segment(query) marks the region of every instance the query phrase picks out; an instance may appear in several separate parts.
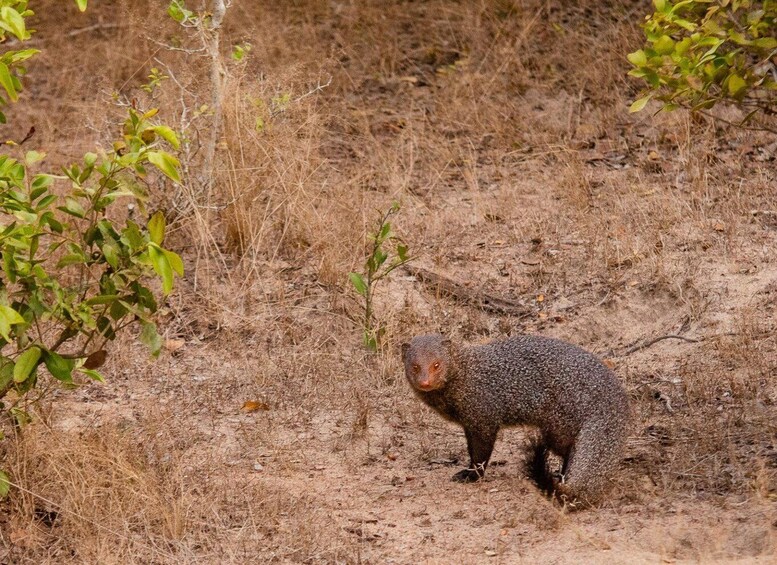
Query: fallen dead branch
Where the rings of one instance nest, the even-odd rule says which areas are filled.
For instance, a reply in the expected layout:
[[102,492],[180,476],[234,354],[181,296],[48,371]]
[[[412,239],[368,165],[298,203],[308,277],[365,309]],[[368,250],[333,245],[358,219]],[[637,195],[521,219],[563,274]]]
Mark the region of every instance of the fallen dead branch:
[[502,314],[509,314],[521,316],[530,315],[531,311],[526,305],[518,301],[471,289],[460,283],[436,273],[423,268],[406,264],[403,268],[438,296],[448,297],[463,303],[475,306],[485,311]]
[[617,356],[622,357],[627,356],[640,350],[645,349],[661,341],[668,339],[676,339],[691,343],[697,343],[704,340],[704,338],[698,339],[687,338],[683,336],[672,334],[668,334],[651,339],[631,346],[623,353]]

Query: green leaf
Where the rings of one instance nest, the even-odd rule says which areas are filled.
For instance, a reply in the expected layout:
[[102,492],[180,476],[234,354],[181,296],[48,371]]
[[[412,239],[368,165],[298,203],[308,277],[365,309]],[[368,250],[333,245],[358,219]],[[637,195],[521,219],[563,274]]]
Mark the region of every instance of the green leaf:
[[41,357],[42,352],[40,348],[36,346],[33,346],[22,353],[18,358],[14,367],[14,381],[17,383],[22,383],[31,375],[38,364]]
[[633,102],[629,108],[629,112],[632,113],[641,111],[652,97],[652,95],[647,95]]
[[83,12],[87,9],[87,0],[76,0],[76,3],[80,11]]
[[13,78],[8,67],[4,62],[0,62],[0,84],[5,90],[12,102],[18,100],[18,95]]
[[735,43],[739,45],[746,46],[752,45],[752,41],[748,39],[742,34],[736,31],[729,31],[729,39]]
[[17,63],[22,62],[26,60],[39,53],[41,51],[37,49],[24,49],[26,50],[12,51],[6,55],[10,55],[10,63]]
[[85,256],[73,253],[62,256],[56,265],[58,269],[60,268],[72,265],[86,263]]
[[389,236],[391,229],[391,224],[387,221],[381,228],[381,229],[378,235],[378,241],[383,241]]
[[[0,335],[7,342],[12,341],[9,335],[12,324],[24,324],[25,320],[17,311],[10,307],[5,305],[0,305]],[[4,258],[10,254],[6,253]]]
[[37,151],[31,150],[33,151],[28,151],[25,155],[24,159],[27,166],[37,163],[45,158],[46,154]]
[[24,319],[17,311],[10,307],[5,305],[0,305],[0,317],[3,317],[7,320],[9,324],[18,324],[26,322]]
[[748,86],[742,77],[735,73],[728,78],[728,83],[727,85],[729,93],[733,96],[735,96]]
[[[101,335],[105,337],[110,340],[114,340],[116,336],[115,330],[109,318],[103,316],[97,319],[97,327]],[[90,367],[93,368],[98,368],[96,367]]]
[[146,241],[138,226],[130,220],[127,221],[127,227],[122,232],[121,240],[124,244],[129,246],[132,251],[145,247]]
[[178,274],[179,276],[183,276],[184,272],[184,266],[181,257],[177,254],[171,251],[163,249],[163,252],[167,258],[174,272]]
[[108,295],[101,295],[93,297],[85,301],[87,305],[98,305],[111,304],[119,298],[119,295],[115,294]]
[[636,67],[641,67],[647,65],[647,57],[644,50],[640,50],[630,53],[627,56],[628,61],[632,63]]
[[158,247],[154,245],[149,245],[149,255],[155,272],[161,277],[163,286],[163,291],[165,295],[169,294],[172,290],[173,286],[173,270],[167,257],[163,251]]
[[143,324],[143,328],[140,335],[140,341],[149,347],[153,356],[157,357],[161,350],[162,344],[162,340],[157,331],[156,324],[148,322]]
[[240,45],[234,45],[231,55],[232,59],[236,61],[240,61],[244,58],[246,50]]
[[363,337],[363,341],[366,348],[372,352],[376,352],[378,348],[378,344],[377,337],[371,331],[365,330]]
[[157,211],[149,220],[147,227],[152,242],[161,245],[164,239],[166,222],[162,211]]
[[697,29],[697,25],[687,20],[680,18],[676,18],[673,23],[689,32],[693,32]]
[[104,377],[98,372],[92,369],[89,369],[82,367],[78,369],[78,371],[93,380],[101,383],[105,383]]
[[124,317],[129,311],[122,305],[121,301],[117,300],[111,304],[109,311],[111,318],[117,321]]
[[106,240],[102,247],[102,251],[105,258],[108,264],[115,270],[119,268],[119,260],[118,251],[114,242],[110,240]]
[[176,149],[179,149],[180,143],[174,131],[170,128],[163,125],[153,126],[152,130],[156,132],[159,136],[163,138],[171,145]]
[[43,354],[43,360],[48,370],[54,378],[62,382],[68,383],[72,383],[72,373],[75,363],[73,359],[66,359],[54,352],[50,351],[45,351]]
[[362,275],[360,273],[352,272],[349,274],[349,278],[356,291],[362,296],[366,296],[367,292],[367,286]]
[[400,260],[400,261],[404,262],[407,261],[408,257],[407,253],[408,251],[408,246],[401,243],[397,245],[397,254]]
[[658,54],[662,55],[666,55],[670,54],[674,51],[675,43],[673,39],[667,35],[663,35],[657,40],[653,43],[653,47]]
[[65,202],[65,206],[57,208],[69,214],[79,218],[83,218],[86,214],[85,210],[78,200],[74,198],[70,197],[66,197]]
[[684,55],[692,45],[692,40],[688,37],[683,38],[683,39],[676,43],[675,48],[675,52],[679,55]]
[[166,152],[162,151],[149,151],[147,154],[148,161],[159,169],[163,173],[175,182],[180,183],[181,179],[180,178],[179,169],[180,163],[178,159]]
[[10,489],[10,479],[8,475],[4,471],[0,470],[0,500],[7,496]]
[[13,373],[14,365],[13,361],[6,357],[0,356],[0,391],[6,390],[13,381]]
[[777,48],[777,38],[773,37],[763,37],[753,41],[753,46],[754,46],[760,49],[771,50]]
[[193,16],[193,12],[185,8],[184,1],[182,0],[172,0],[169,5],[167,11],[168,15],[177,22],[182,23],[189,19]]
[[24,19],[15,9],[8,6],[5,6],[0,9],[0,20],[4,21],[12,33],[21,41],[29,38],[29,35],[26,30]]
[[388,254],[379,249],[374,252],[375,266],[375,271],[377,271],[385,262],[388,257]]

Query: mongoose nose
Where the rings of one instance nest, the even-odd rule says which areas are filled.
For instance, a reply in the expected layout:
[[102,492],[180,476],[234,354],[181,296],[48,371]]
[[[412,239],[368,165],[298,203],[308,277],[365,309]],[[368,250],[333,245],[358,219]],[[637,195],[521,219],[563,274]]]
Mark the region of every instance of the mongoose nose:
[[423,391],[427,391],[432,389],[433,387],[432,383],[430,379],[426,379],[424,380],[419,380],[417,383],[417,388],[418,388]]

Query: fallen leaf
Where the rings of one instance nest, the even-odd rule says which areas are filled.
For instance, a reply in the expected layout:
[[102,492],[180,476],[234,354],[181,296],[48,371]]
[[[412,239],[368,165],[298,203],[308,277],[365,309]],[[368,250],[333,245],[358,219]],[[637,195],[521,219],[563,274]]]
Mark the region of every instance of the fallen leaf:
[[96,369],[100,367],[105,363],[107,356],[106,350],[99,350],[94,352],[87,357],[84,363],[84,368],[92,370]]
[[184,346],[186,342],[182,339],[166,339],[164,345],[165,349],[170,353],[174,353],[180,350]]
[[608,367],[610,369],[614,369],[616,366],[616,362],[615,364],[614,360],[608,358],[603,360],[604,365]]
[[713,226],[714,230],[718,232],[722,232],[725,231],[726,227],[725,223],[721,221],[717,221]]
[[542,302],[546,299],[545,298],[544,294],[541,294],[537,296],[536,300],[541,303]]
[[252,412],[260,410],[264,410],[266,411],[270,409],[269,405],[267,403],[259,401],[247,401],[242,405],[241,410],[245,412]]
[[493,557],[497,555],[497,552],[492,550],[485,550],[485,555],[491,557]]

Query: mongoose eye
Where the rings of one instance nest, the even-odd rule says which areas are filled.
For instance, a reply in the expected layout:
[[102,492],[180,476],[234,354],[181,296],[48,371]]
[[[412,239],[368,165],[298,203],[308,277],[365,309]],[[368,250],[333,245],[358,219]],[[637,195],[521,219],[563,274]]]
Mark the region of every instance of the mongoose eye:
[[433,365],[433,369],[435,370],[439,370],[440,366],[440,362],[438,361],[436,361]]
[[412,367],[413,372],[415,373],[419,373],[421,368],[420,367],[418,364],[414,364]]

